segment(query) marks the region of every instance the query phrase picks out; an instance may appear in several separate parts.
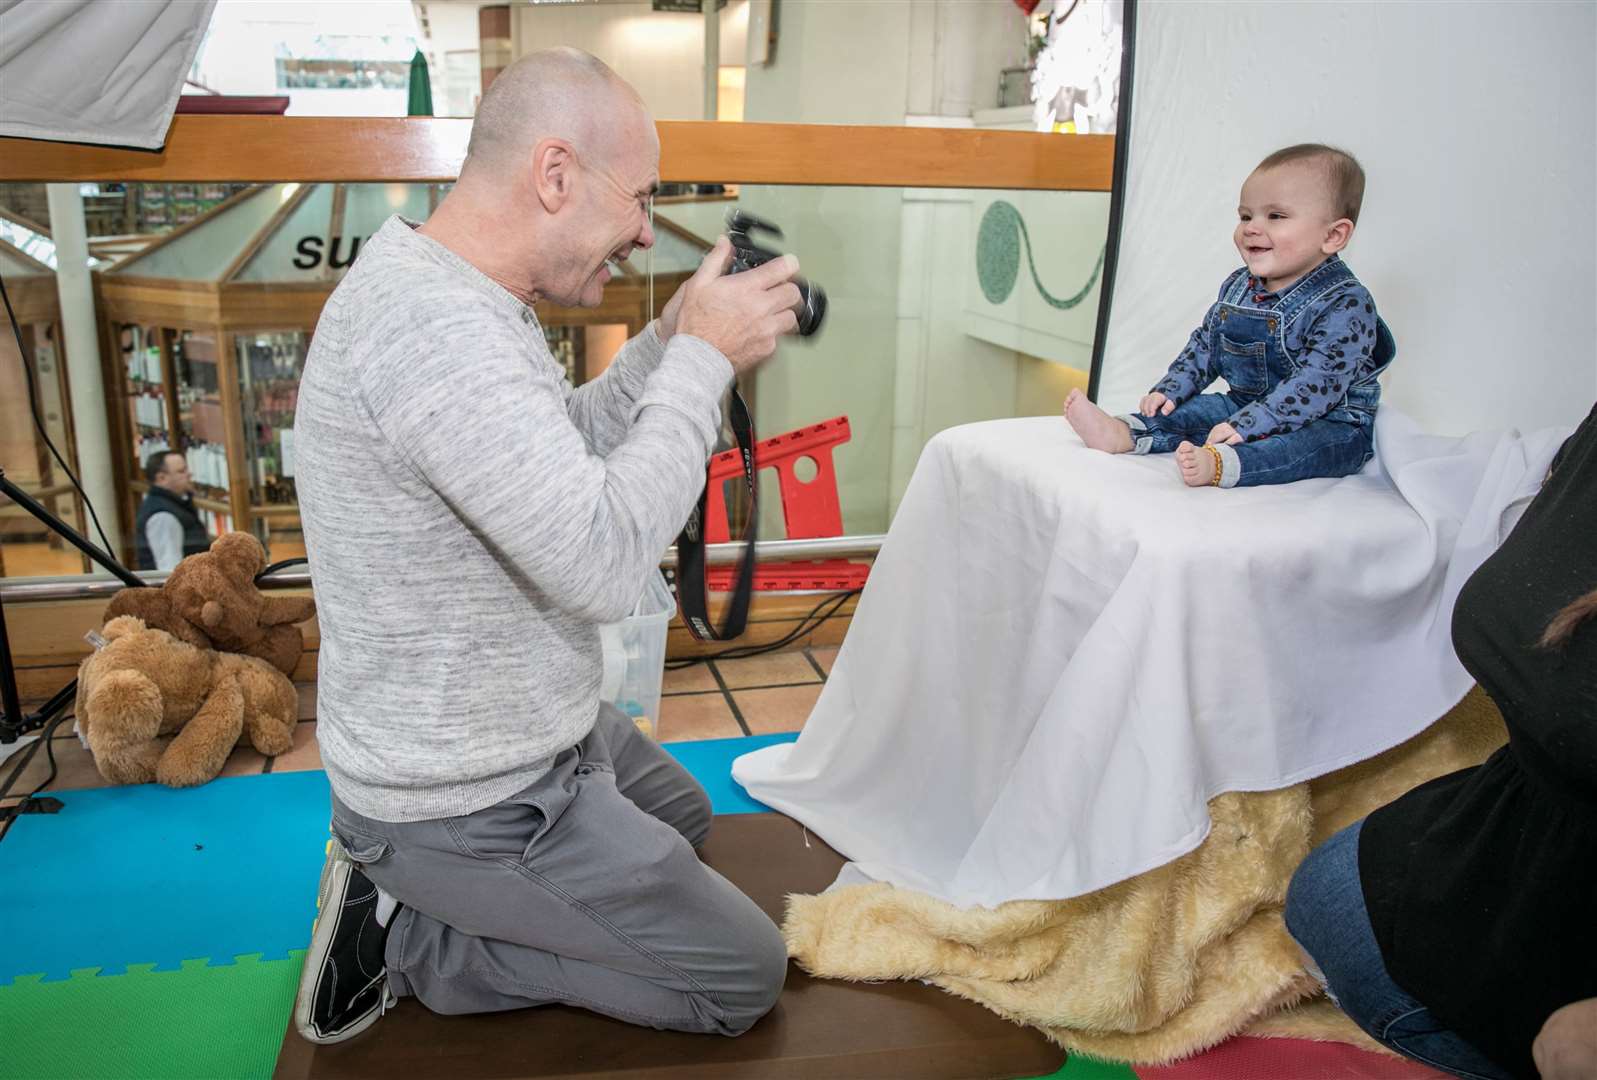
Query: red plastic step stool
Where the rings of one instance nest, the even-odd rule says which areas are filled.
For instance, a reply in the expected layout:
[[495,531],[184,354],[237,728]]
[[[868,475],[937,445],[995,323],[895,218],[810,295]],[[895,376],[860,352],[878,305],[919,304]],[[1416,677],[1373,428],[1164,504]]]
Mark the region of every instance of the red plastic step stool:
[[[842,536],[842,524],[832,449],[852,438],[847,416],[840,416],[756,442],[754,453],[756,470],[776,469],[786,532],[788,539],[810,539]],[[870,566],[839,559],[757,564],[754,580],[755,590],[848,590],[863,588]],[[724,493],[726,480],[743,475],[740,454],[735,448],[715,455],[710,462],[705,526],[707,543],[729,542],[731,538]],[[733,567],[711,568],[706,575],[712,591],[730,591]],[[807,458],[816,465],[816,475],[808,481],[800,480],[795,470],[799,460]]]

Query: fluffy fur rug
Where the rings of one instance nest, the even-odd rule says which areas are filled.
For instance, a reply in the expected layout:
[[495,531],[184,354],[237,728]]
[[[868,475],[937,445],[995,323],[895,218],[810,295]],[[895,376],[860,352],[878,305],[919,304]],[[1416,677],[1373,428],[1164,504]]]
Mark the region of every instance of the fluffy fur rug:
[[1172,863],[1101,891],[1066,901],[1014,901],[992,909],[961,909],[916,892],[882,884],[847,886],[819,896],[791,896],[783,929],[791,955],[812,975],[853,980],[923,979],[1041,1031],[1071,1050],[1128,1062],[1162,1064],[1197,1053],[1237,1033],[1337,1040],[1377,1047],[1319,994],[1282,922],[1281,907],[1292,872],[1314,844],[1422,782],[1483,761],[1506,737],[1499,713],[1478,689],[1425,732],[1380,756],[1311,782],[1272,792],[1222,794],[1211,801],[1212,832],[1199,848]]

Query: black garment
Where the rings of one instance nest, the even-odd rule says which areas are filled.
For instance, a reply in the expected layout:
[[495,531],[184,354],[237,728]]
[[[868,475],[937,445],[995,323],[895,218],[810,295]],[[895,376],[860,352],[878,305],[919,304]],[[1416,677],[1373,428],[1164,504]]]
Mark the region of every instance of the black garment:
[[211,540],[203,524],[193,507],[191,494],[180,498],[163,488],[152,486],[147,492],[138,509],[135,526],[135,540],[136,570],[156,570],[156,561],[148,540],[146,526],[152,516],[161,513],[172,513],[183,526],[183,555],[186,556],[208,550]]
[[1361,832],[1359,870],[1371,923],[1391,978],[1467,1041],[1514,1074],[1536,1078],[1531,1043],[1550,1014],[1565,1004],[1597,995],[1597,619],[1587,621],[1562,648],[1546,649],[1536,644],[1556,612],[1597,587],[1597,412],[1596,408],[1556,457],[1551,475],[1503,546],[1466,582],[1455,607],[1451,633],[1459,658],[1503,712],[1510,742],[1480,766],[1436,779],[1370,815]]

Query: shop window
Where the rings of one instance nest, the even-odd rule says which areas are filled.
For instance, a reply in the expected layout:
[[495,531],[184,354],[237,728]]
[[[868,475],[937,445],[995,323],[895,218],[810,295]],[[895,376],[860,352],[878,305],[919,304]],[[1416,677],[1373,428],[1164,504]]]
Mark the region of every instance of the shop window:
[[310,336],[302,330],[235,334],[238,370],[241,383],[242,424],[249,477],[249,502],[253,528],[274,561],[303,555],[303,538],[299,525],[294,478],[293,428],[299,386]]
[[[0,335],[0,466],[7,478],[72,527],[84,529],[83,506],[66,473],[48,447],[52,443],[74,473],[78,467],[72,435],[71,403],[60,337],[59,303],[52,269],[0,235],[0,272],[20,329],[20,344],[7,319]],[[10,500],[0,499],[0,577],[73,574],[85,570],[84,559],[58,536]]]
[[300,59],[278,58],[276,62],[276,85],[278,89],[376,89],[407,90],[409,81],[410,66],[408,62],[368,60]]

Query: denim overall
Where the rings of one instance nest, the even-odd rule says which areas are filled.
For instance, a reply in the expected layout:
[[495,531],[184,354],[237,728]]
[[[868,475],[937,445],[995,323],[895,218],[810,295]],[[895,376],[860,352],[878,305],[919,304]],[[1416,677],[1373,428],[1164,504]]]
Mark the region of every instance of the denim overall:
[[[1341,260],[1331,260],[1294,287],[1278,307],[1268,309],[1252,306],[1248,278],[1242,275],[1216,306],[1210,366],[1228,383],[1229,392],[1200,394],[1166,415],[1124,417],[1131,427],[1137,453],[1171,453],[1185,440],[1201,445],[1213,427],[1230,419],[1240,408],[1260,399],[1301,368],[1284,344],[1287,332],[1308,307],[1355,276]],[[1358,472],[1373,454],[1373,420],[1380,396],[1378,378],[1395,356],[1395,341],[1384,323],[1378,317],[1373,369],[1357,378],[1338,407],[1295,430],[1220,449],[1223,463],[1222,487],[1279,484],[1312,477],[1337,477]]]

